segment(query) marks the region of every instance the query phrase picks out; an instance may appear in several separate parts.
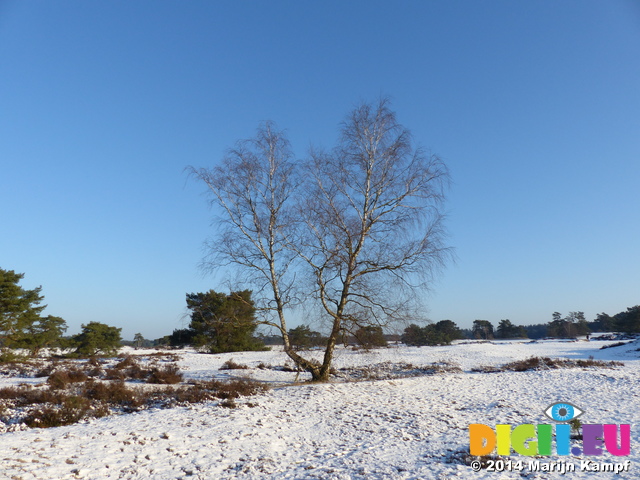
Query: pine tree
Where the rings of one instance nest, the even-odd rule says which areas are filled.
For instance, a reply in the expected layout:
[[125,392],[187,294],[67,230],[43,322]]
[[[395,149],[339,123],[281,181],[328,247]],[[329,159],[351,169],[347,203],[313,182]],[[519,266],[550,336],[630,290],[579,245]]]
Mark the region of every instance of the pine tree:
[[99,354],[108,355],[116,355],[121,345],[121,328],[111,326],[98,322],[91,322],[85,326],[83,323],[81,333],[74,336],[73,339],[77,346],[76,353],[83,356],[91,356]]
[[42,348],[50,348],[59,346],[61,338],[67,327],[65,322],[62,318],[49,315],[43,318],[40,314],[47,306],[41,304],[44,298],[41,294],[42,286],[29,290],[18,285],[25,276],[12,270],[5,270],[0,268],[0,347],[9,348],[27,348],[34,357]]
[[251,298],[251,290],[232,292],[228,295],[211,290],[205,293],[191,293],[186,296],[187,306],[191,311],[191,319],[190,328],[194,333],[193,342],[195,346],[207,348],[211,353],[216,353],[240,351],[263,350],[264,346],[261,342],[254,338],[253,334],[257,327],[254,302]]
[[23,336],[25,329],[39,319],[39,315],[46,305],[39,305],[44,298],[40,293],[42,287],[38,287],[32,290],[26,290],[17,284],[24,278],[24,274],[18,274],[11,270],[0,269],[0,340],[3,346],[12,347]]
[[134,337],[134,345],[136,350],[143,347],[145,340],[142,334],[140,333],[136,333]]

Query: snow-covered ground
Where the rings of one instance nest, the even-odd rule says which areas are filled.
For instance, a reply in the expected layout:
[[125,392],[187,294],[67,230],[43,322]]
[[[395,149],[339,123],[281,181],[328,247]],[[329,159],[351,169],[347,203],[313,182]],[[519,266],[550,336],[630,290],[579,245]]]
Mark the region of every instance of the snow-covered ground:
[[[260,363],[282,367],[288,358],[280,351],[207,355],[181,350],[179,364],[187,378],[204,379],[243,376],[270,382],[273,388],[264,394],[239,400],[237,409],[222,408],[215,402],[108,417],[66,427],[8,432],[0,435],[0,478],[15,479],[223,479],[227,478],[260,479],[463,479],[640,478],[640,341],[600,351],[608,342],[578,342],[544,341],[535,343],[516,342],[470,343],[441,347],[392,347],[368,352],[339,349],[335,363],[336,368],[404,363],[420,366],[437,362],[456,363],[462,371],[395,379],[321,384],[293,383],[296,373],[257,368]],[[539,457],[541,465],[560,461],[575,465],[576,472],[533,472],[527,466],[531,458],[513,454],[508,459],[525,462],[522,471],[476,472],[462,460],[469,448],[469,424],[530,424],[553,423],[543,415],[544,408],[559,401],[572,403],[585,411],[581,419],[584,423],[631,424],[631,456],[617,458],[606,453],[600,457]],[[557,358],[617,360],[625,364],[615,368],[574,368],[526,372],[472,373],[474,367],[503,364],[533,356],[547,356]],[[579,470],[586,459],[611,465],[630,460],[629,471],[617,474]],[[245,370],[217,370],[229,359],[252,368]]]

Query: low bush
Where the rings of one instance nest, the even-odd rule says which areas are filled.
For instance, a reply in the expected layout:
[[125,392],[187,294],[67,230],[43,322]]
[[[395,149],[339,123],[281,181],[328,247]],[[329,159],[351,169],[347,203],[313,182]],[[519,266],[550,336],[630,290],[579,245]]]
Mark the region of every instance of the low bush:
[[223,363],[223,365],[218,369],[221,370],[242,370],[250,368],[246,365],[236,363],[233,359],[230,359]]
[[559,359],[554,360],[548,357],[531,357],[526,359],[512,362],[502,365],[502,371],[514,371],[518,372],[522,371],[537,370],[554,368],[559,368],[562,363]]
[[56,403],[60,403],[62,398],[64,398],[64,394],[58,391],[49,389],[33,388],[30,386],[21,386],[19,387],[7,387],[0,389],[0,399],[9,401],[3,403],[18,407],[35,404]]
[[28,426],[34,428],[49,428],[73,424],[85,418],[99,418],[109,414],[109,409],[104,405],[99,404],[95,405],[86,397],[75,395],[69,395],[60,398],[60,401],[55,404],[48,404],[42,407],[30,411],[24,419],[24,423]]
[[[54,361],[49,365],[29,363],[30,375],[47,376],[47,382],[36,387],[28,385],[0,388],[0,421],[7,423],[23,423],[31,427],[44,428],[66,425],[85,419],[102,417],[111,413],[128,413],[151,407],[167,408],[180,404],[200,403],[204,401],[221,400],[219,406],[234,408],[239,397],[254,395],[268,389],[264,384],[247,380],[194,382],[174,388],[166,385],[183,383],[183,376],[175,362],[158,364],[159,356],[146,365],[134,357],[126,356],[117,361],[92,358],[85,362]],[[126,380],[142,380],[146,382],[166,386],[154,388],[133,388],[127,385]],[[171,360],[180,358],[166,355],[160,358]],[[14,374],[18,369],[11,366],[9,371]],[[114,366],[105,370],[104,366],[109,364]]]
[[149,357],[158,358],[163,361],[168,362],[176,362],[181,359],[180,358],[177,354],[169,352],[156,352],[146,355]]
[[26,359],[26,357],[17,353],[13,350],[8,348],[0,348],[0,364],[9,363],[24,362]]
[[212,380],[206,384],[208,388],[215,392],[214,394],[217,398],[224,399],[236,399],[243,396],[250,396],[267,391],[269,389],[265,384],[249,380],[242,379],[228,382],[224,382]]
[[632,343],[628,341],[626,342],[622,341],[620,342],[615,342],[617,343],[602,346],[600,349],[605,349],[617,347],[626,345],[628,343]]
[[513,371],[518,372],[566,368],[613,368],[617,366],[623,366],[623,362],[595,360],[591,357],[588,359],[576,359],[578,360],[543,357],[532,357],[525,359],[507,363],[499,367],[493,366],[482,366],[473,368],[472,372],[491,373],[507,371]]
[[178,404],[188,404],[221,399],[219,406],[233,408],[238,406],[235,401],[241,397],[254,395],[269,390],[265,384],[248,380],[195,382],[179,388],[170,387],[157,390],[134,389],[127,386],[124,382],[112,381],[101,381],[89,378],[83,384],[73,383],[67,384],[67,389],[54,389],[50,387],[8,387],[0,389],[0,411],[8,412],[7,408],[13,409],[12,414],[15,418],[3,418],[2,421],[15,423],[21,419],[27,426],[35,428],[47,428],[72,424],[84,419],[102,417],[113,412],[128,413],[151,407],[169,408]]
[[56,370],[47,378],[47,384],[53,389],[65,389],[69,384],[78,383],[85,381],[88,377],[84,372],[76,368],[70,368],[66,370]]
[[226,399],[222,401],[221,401],[219,405],[222,407],[229,408],[237,408],[238,405],[237,405],[233,399]]
[[82,395],[86,398],[108,404],[114,406],[120,406],[130,410],[134,410],[144,405],[145,401],[144,395],[140,392],[127,387],[124,382],[101,382],[92,380],[88,380],[83,386],[82,391]]
[[113,368],[117,370],[127,369],[128,368],[134,366],[138,366],[139,364],[137,360],[133,357],[130,355],[125,355]]
[[384,380],[429,375],[452,373],[462,373],[462,369],[457,364],[446,361],[435,362],[431,364],[423,365],[414,365],[410,363],[402,362],[395,363],[388,361],[385,362],[355,367],[340,368],[338,372],[332,372],[332,374],[340,378],[350,381],[373,380]]
[[146,383],[157,384],[175,384],[179,383],[183,381],[183,375],[179,372],[179,368],[175,364],[171,364],[161,368],[155,367],[151,369],[150,375],[146,378]]

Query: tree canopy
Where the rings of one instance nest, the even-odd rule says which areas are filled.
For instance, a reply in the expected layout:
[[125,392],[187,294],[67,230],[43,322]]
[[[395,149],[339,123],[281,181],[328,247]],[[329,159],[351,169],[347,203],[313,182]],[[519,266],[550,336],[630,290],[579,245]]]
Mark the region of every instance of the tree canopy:
[[619,313],[614,316],[616,326],[618,330],[623,332],[630,333],[640,333],[640,305],[637,305],[633,307],[628,307],[627,310]]
[[89,322],[91,323],[81,325],[82,329],[81,332],[73,337],[73,341],[76,346],[76,353],[85,356],[92,356],[100,354],[105,355],[116,355],[121,345],[121,332],[122,328],[111,326],[98,322]]
[[473,336],[478,339],[482,339],[487,340],[494,338],[494,331],[493,326],[491,322],[486,320],[474,320],[472,330]]
[[187,306],[191,313],[190,329],[193,333],[192,342],[197,347],[203,347],[212,353],[216,353],[264,349],[264,344],[252,336],[257,328],[254,303],[252,299],[250,290],[237,291],[226,294],[210,290],[205,293],[191,293],[186,295]]
[[579,335],[585,335],[591,332],[588,326],[583,312],[570,312],[567,316],[563,318],[561,313],[555,311],[552,315],[552,321],[548,324],[548,328],[547,332],[549,336],[563,338],[574,338]]
[[508,339],[509,338],[525,338],[528,336],[525,327],[521,326],[514,325],[509,319],[504,319],[500,321],[496,331],[498,338]]
[[465,338],[462,332],[452,320],[443,320],[433,324],[429,324],[425,326],[421,327],[415,324],[411,324],[405,329],[401,339],[406,345],[415,346],[422,346],[449,345],[453,340]]
[[[440,158],[414,145],[410,132],[398,123],[387,99],[381,99],[377,104],[363,103],[352,110],[343,121],[337,146],[327,151],[312,149],[306,162],[295,161],[287,137],[270,122],[261,126],[253,139],[241,141],[212,169],[191,169],[192,173],[209,187],[212,202],[223,211],[218,238],[209,243],[211,266],[233,265],[242,279],[255,285],[262,322],[276,328],[282,336],[286,353],[300,367],[310,372],[314,380],[327,380],[338,336],[367,327],[383,327],[392,321],[407,319],[408,306],[415,305],[418,290],[428,287],[433,274],[446,263],[451,251],[444,245],[442,204],[449,177],[447,169]],[[303,357],[291,344],[285,316],[286,309],[296,304],[314,302],[329,327],[322,363]]]
[[5,270],[0,268],[0,347],[16,347],[28,349],[32,355],[36,355],[42,348],[50,348],[59,346],[60,340],[67,327],[65,322],[62,318],[49,315],[45,317],[40,315],[47,306],[41,304],[44,298],[41,294],[42,286],[29,290],[19,285],[24,276],[12,270]]

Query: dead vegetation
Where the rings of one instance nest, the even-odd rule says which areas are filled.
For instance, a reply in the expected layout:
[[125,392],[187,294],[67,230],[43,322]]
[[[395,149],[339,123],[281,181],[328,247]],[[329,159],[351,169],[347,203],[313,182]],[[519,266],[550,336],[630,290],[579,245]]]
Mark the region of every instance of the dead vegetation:
[[[247,380],[237,380],[229,382],[206,381],[183,383],[183,375],[175,361],[180,358],[173,356],[170,363],[160,364],[158,355],[145,360],[126,355],[115,362],[94,358],[85,362],[53,361],[46,365],[41,364],[25,366],[21,369],[9,367],[11,372],[19,371],[23,375],[28,374],[32,377],[47,377],[46,382],[38,386],[25,385],[0,388],[0,421],[6,425],[22,424],[35,428],[45,428],[67,425],[116,413],[129,413],[151,408],[168,408],[179,405],[218,400],[221,407],[237,408],[236,400],[241,397],[251,396],[265,391],[269,388],[260,383]],[[153,384],[157,387],[144,387],[143,384]]]
[[230,359],[223,363],[223,365],[219,367],[219,370],[244,370],[249,368],[247,365],[241,364],[236,363],[233,359]]
[[335,373],[335,377],[348,381],[381,380],[449,373],[462,373],[462,369],[456,364],[446,361],[442,361],[424,365],[414,365],[410,363],[402,362],[386,362],[358,367],[341,368]]
[[473,368],[471,371],[485,373],[493,373],[509,371],[519,372],[567,368],[612,368],[625,365],[621,362],[596,360],[591,357],[588,359],[574,359],[542,357],[530,357],[526,359],[507,363],[501,366],[482,366]]

